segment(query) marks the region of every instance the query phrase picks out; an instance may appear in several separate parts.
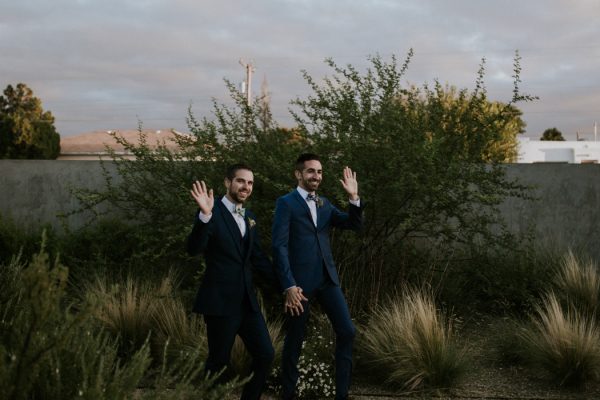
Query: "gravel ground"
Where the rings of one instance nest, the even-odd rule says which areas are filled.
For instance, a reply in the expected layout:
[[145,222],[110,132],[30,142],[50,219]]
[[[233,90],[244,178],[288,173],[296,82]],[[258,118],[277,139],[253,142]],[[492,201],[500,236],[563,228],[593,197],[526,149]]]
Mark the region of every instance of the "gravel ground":
[[471,322],[469,327],[463,329],[462,337],[468,348],[472,358],[470,367],[461,383],[451,390],[439,392],[395,392],[379,387],[359,382],[353,386],[352,398],[358,400],[424,399],[454,399],[458,400],[479,399],[514,399],[533,400],[600,399],[600,383],[594,383],[582,389],[573,389],[563,388],[543,377],[534,375],[534,371],[519,367],[503,367],[491,361],[492,357],[490,353],[490,338],[499,331],[497,320],[491,322],[480,320],[475,322]]
[[[489,338],[499,329],[497,323],[480,320],[475,322],[471,322],[469,327],[463,328],[461,336],[468,345],[468,351],[471,355],[471,364],[464,378],[456,388],[445,391],[411,392],[394,391],[388,388],[362,381],[359,377],[355,377],[351,390],[351,399],[358,400],[428,399],[439,399],[460,400],[479,399],[500,400],[511,399],[534,400],[600,399],[600,383],[594,383],[582,389],[574,389],[562,388],[542,377],[535,376],[533,371],[520,367],[503,367],[491,361]],[[277,397],[266,395],[263,400],[276,400]]]

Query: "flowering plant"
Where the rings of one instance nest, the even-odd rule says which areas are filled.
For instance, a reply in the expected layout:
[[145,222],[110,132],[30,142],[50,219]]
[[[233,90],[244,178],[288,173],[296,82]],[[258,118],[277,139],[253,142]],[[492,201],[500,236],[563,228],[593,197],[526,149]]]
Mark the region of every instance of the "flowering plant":
[[[299,377],[296,388],[296,393],[299,399],[320,399],[333,398],[335,394],[334,373],[334,361],[332,356],[334,352],[331,335],[326,335],[322,332],[330,332],[321,325],[329,322],[323,318],[314,318],[318,322],[307,330],[307,335],[303,343],[302,350],[298,363]],[[281,390],[280,380],[281,370],[278,365],[273,372],[274,381],[278,384],[270,384],[269,389],[279,393]]]

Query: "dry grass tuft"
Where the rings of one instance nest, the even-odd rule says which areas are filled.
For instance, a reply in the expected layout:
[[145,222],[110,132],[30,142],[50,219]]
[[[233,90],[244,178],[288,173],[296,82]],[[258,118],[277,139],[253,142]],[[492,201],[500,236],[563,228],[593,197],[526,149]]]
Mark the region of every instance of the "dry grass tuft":
[[589,317],[596,317],[599,310],[600,290],[600,275],[595,264],[590,260],[584,261],[575,256],[571,250],[564,256],[561,268],[555,280],[558,290],[565,301],[565,303],[575,308]]
[[[128,277],[123,284],[115,282],[109,282],[106,278],[98,277],[84,285],[83,292],[88,299],[97,302],[94,316],[110,332],[121,339],[123,352],[129,353],[141,347],[155,328],[155,316],[165,304],[172,301],[174,275],[170,274],[159,283],[146,282]],[[161,349],[159,354],[163,354]]]
[[153,354],[160,354],[163,350],[168,342],[168,357],[173,358],[179,357],[183,353],[198,353],[201,359],[205,359],[208,353],[208,348],[205,325],[200,316],[194,314],[189,316],[179,298],[170,297],[156,304],[153,315]]
[[463,351],[459,349],[452,336],[452,321],[440,315],[436,308],[431,296],[408,288],[399,300],[391,301],[387,307],[381,307],[376,310],[359,344],[360,348],[368,365],[379,372],[386,371],[386,379],[388,383],[411,389],[426,387],[449,387],[455,384],[465,371],[465,361]]
[[537,307],[531,326],[525,329],[523,334],[526,354],[531,363],[542,368],[562,385],[581,385],[593,380],[600,378],[600,332],[597,327],[594,318],[581,315],[574,311],[564,311],[555,294],[550,293],[542,304]]

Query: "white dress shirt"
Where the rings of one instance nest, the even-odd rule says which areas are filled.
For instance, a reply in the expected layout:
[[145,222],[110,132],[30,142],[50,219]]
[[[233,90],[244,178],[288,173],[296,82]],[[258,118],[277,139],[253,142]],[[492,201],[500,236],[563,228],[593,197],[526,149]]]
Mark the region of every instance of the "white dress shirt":
[[[224,195],[221,200],[222,202],[232,215],[240,230],[241,236],[244,237],[246,230],[246,224],[244,218],[239,214],[235,212],[237,206],[232,202]],[[199,219],[204,223],[208,223],[212,217],[212,213],[207,215],[200,211],[199,214]]]
[[[306,191],[306,190],[299,186],[298,185],[297,190],[303,199],[305,199],[310,210],[314,225],[317,226],[317,205],[315,201],[309,200],[307,198],[308,194],[310,193]],[[360,207],[360,199],[359,199],[355,201],[349,199],[349,203],[358,207]]]

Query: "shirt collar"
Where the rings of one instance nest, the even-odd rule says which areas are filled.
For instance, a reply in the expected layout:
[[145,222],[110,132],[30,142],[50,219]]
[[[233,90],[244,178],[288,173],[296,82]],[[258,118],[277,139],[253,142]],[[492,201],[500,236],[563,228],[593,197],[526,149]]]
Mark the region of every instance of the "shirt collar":
[[235,210],[237,206],[232,202],[225,196],[223,196],[221,201],[225,206],[231,213],[235,213]]
[[302,198],[306,200],[307,196],[309,193],[309,192],[299,186],[296,189],[299,193]]

